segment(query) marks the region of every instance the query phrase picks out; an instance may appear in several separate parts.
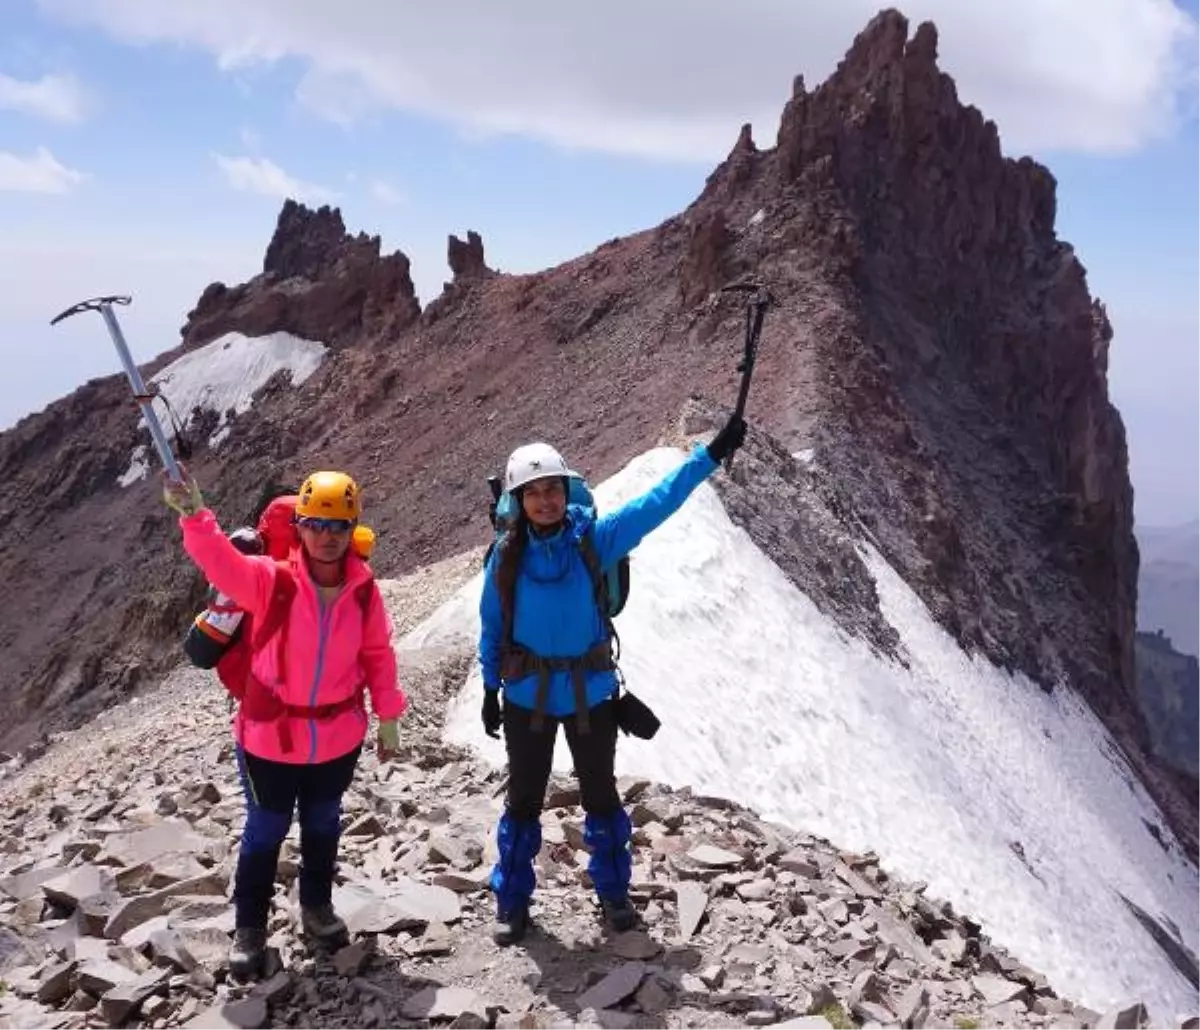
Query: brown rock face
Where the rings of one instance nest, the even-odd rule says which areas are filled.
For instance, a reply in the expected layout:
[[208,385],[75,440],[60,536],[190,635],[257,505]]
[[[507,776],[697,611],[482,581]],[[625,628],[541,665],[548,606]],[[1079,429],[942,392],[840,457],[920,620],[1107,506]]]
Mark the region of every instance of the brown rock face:
[[[958,100],[953,82],[936,67],[937,31],[887,10],[866,26],[831,77],[812,92],[797,78],[772,149],[758,150],[747,126],[684,214],[534,276],[497,275],[487,268],[479,235],[448,242],[453,282],[421,314],[403,254],[380,257],[378,237],[348,236],[338,212],[285,204],[261,274],[244,286],[209,286],[183,330],[187,348],[234,328],[252,334],[283,330],[331,344],[335,351],[301,388],[271,383],[217,451],[200,450],[192,464],[226,525],[245,518],[266,481],[295,482],[311,467],[347,467],[365,488],[367,518],[381,534],[375,569],[391,576],[483,542],[488,535],[486,478],[520,442],[550,439],[593,478],[603,478],[662,437],[692,394],[733,403],[743,310],[719,288],[732,278],[761,278],[779,300],[765,328],[748,418],[781,449],[812,452],[806,477],[778,484],[783,500],[814,491],[842,521],[841,532],[876,546],[959,643],[1049,690],[1070,682],[1104,719],[1194,855],[1197,804],[1153,760],[1132,689],[1136,561],[1123,423],[1107,397],[1107,351],[1113,333],[1070,246],[1055,237],[1055,180],[1040,164],[1003,157],[996,127]],[[137,435],[124,384],[114,378],[90,384],[0,436],[6,533],[0,545],[0,577],[27,603],[0,611],[1,687],[46,716],[76,718],[108,685],[128,682],[130,655],[142,655],[143,674],[174,658],[197,580],[152,486],[116,487]],[[844,556],[827,560],[837,531],[799,510],[793,516],[741,514],[758,539],[795,550],[780,566],[809,575],[846,631],[883,642],[887,628],[834,595]]]
[[454,235],[450,235],[448,241],[448,260],[455,282],[471,279],[479,279],[495,274],[485,263],[483,242],[479,234],[474,231],[468,231],[468,241],[464,242]]
[[[905,19],[891,11],[878,16],[857,40],[833,78],[816,92],[792,98],[781,124],[777,171],[784,184],[822,185],[836,194],[855,226],[851,279],[856,330],[829,363],[836,382],[835,450],[867,452],[869,464],[839,478],[859,513],[874,510],[885,542],[896,533],[932,563],[931,587],[949,597],[956,633],[997,661],[1019,668],[1049,686],[1056,674],[1046,655],[1072,636],[1081,601],[1089,610],[1089,639],[1067,649],[1066,670],[1097,707],[1116,712],[1132,697],[1132,644],[1136,558],[1131,530],[1132,508],[1123,425],[1107,397],[1107,354],[1112,332],[1102,306],[1089,296],[1083,267],[1054,232],[1054,179],[1030,160],[1003,160],[995,126],[958,102],[952,80],[936,68],[936,30],[924,24],[909,43]],[[1043,603],[1049,570],[1072,597],[1063,608]],[[1048,616],[1033,635],[1020,627],[1033,608]],[[877,484],[900,485],[905,496],[883,501]],[[898,500],[904,516],[897,523],[886,509]]]
[[267,248],[263,273],[248,283],[231,289],[217,282],[206,289],[182,330],[186,346],[203,344],[233,329],[253,336],[282,331],[335,346],[349,345],[367,337],[388,341],[418,319],[420,312],[407,257],[399,252],[381,258],[381,238],[360,233],[353,237],[347,233],[339,210],[324,206],[314,211],[288,199],[281,210],[274,235]]
[[313,211],[294,201],[287,200],[281,210],[274,235],[267,248],[264,259],[263,272],[283,279],[294,278],[316,280],[334,271],[341,251],[352,246],[354,242],[365,243],[367,238],[361,234],[356,242],[348,237],[340,211],[323,206]]
[[683,304],[689,307],[698,303],[711,293],[721,288],[730,278],[728,252],[733,240],[722,209],[718,208],[698,221],[692,227],[686,253],[680,271],[680,293]]

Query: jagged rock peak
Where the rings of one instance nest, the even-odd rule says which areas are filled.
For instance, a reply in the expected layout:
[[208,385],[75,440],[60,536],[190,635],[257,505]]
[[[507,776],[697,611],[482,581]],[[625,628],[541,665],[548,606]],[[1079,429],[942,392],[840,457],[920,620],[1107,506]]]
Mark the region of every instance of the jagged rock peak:
[[935,24],[931,22],[924,22],[919,25],[915,34],[906,49],[906,55],[912,60],[924,62],[930,65],[936,65],[939,39],[938,32]]
[[[263,274],[232,288],[216,282],[206,288],[182,331],[186,346],[199,345],[231,330],[254,335],[283,331],[334,345],[348,344],[364,338],[389,339],[420,315],[408,258],[400,251],[381,257],[381,237],[347,233],[340,210],[325,205],[315,210],[288,198],[282,208],[264,258]],[[298,290],[285,281],[299,279],[304,285]]]
[[[932,22],[921,22],[910,42],[908,36],[909,20],[896,9],[888,8],[877,14],[857,36],[829,81],[846,80],[857,89],[872,80],[902,68],[907,75],[919,74],[936,77],[941,74],[937,64],[938,31]],[[803,93],[803,82],[800,78],[796,93]]]
[[484,278],[495,273],[486,265],[482,237],[473,230],[468,230],[466,243],[453,234],[448,236],[448,262],[455,282],[470,279]]
[[752,153],[757,152],[757,148],[753,138],[751,123],[744,123],[741,127],[738,138],[734,146],[733,153],[745,152]]
[[[752,125],[745,122],[741,127],[738,137],[725,160],[719,164],[707,178],[704,195],[714,197],[720,202],[727,202],[737,193],[740,188],[752,178],[760,152],[753,138]],[[686,288],[683,295],[690,293]]]
[[1044,167],[1029,159],[1009,160],[1002,156],[998,128],[975,107],[960,103],[953,79],[937,66],[938,33],[933,23],[922,23],[909,41],[907,18],[890,8],[877,15],[857,37],[833,73],[816,91],[807,92],[798,84],[781,118],[778,140],[778,169],[784,184],[798,181],[816,187],[836,186],[857,216],[863,241],[895,239],[899,212],[910,231],[919,227],[930,236],[953,237],[951,251],[962,244],[981,251],[994,241],[1018,251],[1035,239],[1044,244],[1052,243],[1056,205],[1054,179]]
[[[895,8],[888,8],[878,13],[856,37],[833,77],[845,75],[873,77],[887,67],[900,65],[903,61],[908,40],[909,20]],[[936,45],[936,30],[933,37]]]
[[274,233],[265,253],[263,271],[281,278],[299,277],[314,281],[320,279],[351,254],[360,261],[372,262],[379,259],[381,243],[379,236],[369,236],[363,232],[353,237],[347,231],[339,208],[323,205],[315,210],[288,198],[280,211]]

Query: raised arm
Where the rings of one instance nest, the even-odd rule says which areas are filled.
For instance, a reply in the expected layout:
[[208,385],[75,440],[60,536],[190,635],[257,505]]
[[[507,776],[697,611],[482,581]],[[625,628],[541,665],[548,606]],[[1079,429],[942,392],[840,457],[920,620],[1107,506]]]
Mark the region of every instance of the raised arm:
[[179,517],[179,524],[183,532],[184,548],[212,585],[228,596],[240,607],[252,613],[262,614],[268,606],[274,585],[275,565],[270,559],[242,554],[222,531],[213,512],[206,507],[192,514]]
[[716,470],[720,463],[740,447],[744,441],[747,427],[743,418],[735,413],[708,445],[697,444],[688,458],[647,492],[597,520],[594,529],[594,543],[601,566],[606,569],[628,554],[646,536],[680,508],[693,491]]
[[660,525],[681,507],[688,497],[718,466],[704,444],[698,444],[689,457],[648,491],[597,519],[594,530],[594,542],[601,566],[607,568],[634,549],[642,539]]

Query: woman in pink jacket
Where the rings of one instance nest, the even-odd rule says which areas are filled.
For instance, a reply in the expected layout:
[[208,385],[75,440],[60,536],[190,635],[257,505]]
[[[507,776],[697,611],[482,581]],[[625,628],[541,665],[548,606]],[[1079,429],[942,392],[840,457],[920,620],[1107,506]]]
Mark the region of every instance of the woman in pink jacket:
[[389,620],[369,567],[349,546],[360,515],[360,496],[354,480],[342,472],[315,472],[306,479],[298,496],[294,519],[300,543],[284,562],[243,554],[228,540],[189,474],[181,484],[166,478],[163,498],[180,513],[184,547],[212,584],[246,612],[251,624],[265,620],[269,611],[282,616],[279,630],[253,654],[246,689],[233,723],[247,813],[235,877],[235,936],[229,959],[232,973],[243,980],[263,972],[268,918],[280,848],[298,807],[301,851],[299,894],[303,932],[327,948],[347,940],[346,924],[334,913],[331,896],[338,849],[342,797],[351,782],[369,723],[363,693],[370,692],[372,707],[379,719],[378,756],[387,761],[398,748],[398,720],[408,705],[398,681]]

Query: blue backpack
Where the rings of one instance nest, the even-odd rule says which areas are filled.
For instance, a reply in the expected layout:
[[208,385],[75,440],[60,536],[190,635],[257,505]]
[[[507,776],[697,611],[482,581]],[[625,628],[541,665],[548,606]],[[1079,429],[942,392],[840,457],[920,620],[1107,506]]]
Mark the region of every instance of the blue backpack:
[[[621,613],[627,601],[630,588],[630,561],[628,556],[623,557],[610,567],[601,569],[590,530],[580,539],[580,554],[592,580],[598,608],[612,632],[611,620]],[[501,491],[499,477],[491,477],[489,481],[494,498],[490,511],[494,534],[484,559],[485,565],[496,547],[515,522],[518,508],[516,498],[510,493]],[[569,477],[567,504],[580,506],[588,510],[594,519],[596,512],[596,504],[592,493],[584,478]]]

